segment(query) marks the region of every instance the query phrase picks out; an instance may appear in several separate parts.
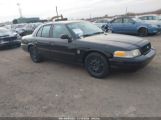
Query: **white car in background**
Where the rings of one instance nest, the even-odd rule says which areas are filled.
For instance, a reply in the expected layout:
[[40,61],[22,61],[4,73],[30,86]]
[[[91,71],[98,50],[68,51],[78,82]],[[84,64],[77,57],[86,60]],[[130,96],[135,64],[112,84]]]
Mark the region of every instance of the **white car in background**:
[[161,14],[159,17],[159,20],[161,20]]
[[157,25],[158,26],[160,31],[161,31],[161,16],[152,14],[153,15],[146,15],[138,16],[138,18],[146,22],[147,23],[154,24],[152,25]]

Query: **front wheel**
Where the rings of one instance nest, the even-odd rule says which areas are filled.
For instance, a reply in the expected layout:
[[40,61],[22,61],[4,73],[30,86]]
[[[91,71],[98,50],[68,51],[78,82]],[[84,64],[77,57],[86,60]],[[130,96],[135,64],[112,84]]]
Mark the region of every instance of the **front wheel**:
[[99,53],[93,52],[95,53],[90,53],[85,59],[85,67],[90,75],[97,78],[102,78],[106,77],[109,73],[109,65],[107,60],[104,55],[103,55]]
[[143,37],[148,35],[148,29],[144,28],[140,28],[138,32],[139,36]]
[[29,48],[30,56],[33,62],[37,63],[42,61],[42,60],[37,50],[34,46],[32,46]]

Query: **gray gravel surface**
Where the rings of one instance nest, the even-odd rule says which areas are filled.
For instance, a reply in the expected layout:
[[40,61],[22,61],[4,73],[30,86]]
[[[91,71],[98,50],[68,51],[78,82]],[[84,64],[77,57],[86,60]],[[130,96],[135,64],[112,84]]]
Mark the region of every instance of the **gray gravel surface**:
[[0,116],[18,116],[16,117],[25,116],[72,116],[76,117],[87,116],[149,116],[161,116],[161,35],[147,37],[145,38],[150,40],[152,44],[157,50],[157,55],[153,61],[146,67],[138,71],[133,73],[118,71],[113,72],[112,74],[105,79],[101,80],[96,79],[88,75],[84,68],[79,66],[66,64],[58,62],[48,60],[44,62],[37,64],[33,63],[30,58],[29,54],[25,52],[20,48],[1,50],[0,53]]

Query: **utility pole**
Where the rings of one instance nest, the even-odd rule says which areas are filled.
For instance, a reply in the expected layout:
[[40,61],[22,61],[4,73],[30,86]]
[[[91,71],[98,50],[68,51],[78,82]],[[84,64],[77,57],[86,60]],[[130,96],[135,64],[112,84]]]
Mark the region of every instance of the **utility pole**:
[[22,11],[20,5],[20,3],[17,3],[19,13],[20,17],[21,19],[22,17]]
[[126,6],[126,16],[128,13],[128,8]]
[[57,16],[59,16],[58,11],[57,5],[56,7],[56,12]]

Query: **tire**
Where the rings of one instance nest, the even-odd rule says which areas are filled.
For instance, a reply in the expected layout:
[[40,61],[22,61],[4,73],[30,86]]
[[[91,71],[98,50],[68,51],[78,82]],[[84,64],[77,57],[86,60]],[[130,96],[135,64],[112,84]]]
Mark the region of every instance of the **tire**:
[[144,28],[140,28],[138,32],[139,36],[143,37],[148,35],[148,29]]
[[30,56],[32,60],[34,63],[38,63],[42,61],[42,59],[39,54],[36,48],[37,47],[32,46],[30,47],[29,48]]
[[108,61],[105,57],[105,56],[99,53],[95,52],[91,53],[88,55],[87,56],[85,59],[85,67],[89,74],[94,77],[98,78],[102,78],[106,77],[109,73],[109,66]]

